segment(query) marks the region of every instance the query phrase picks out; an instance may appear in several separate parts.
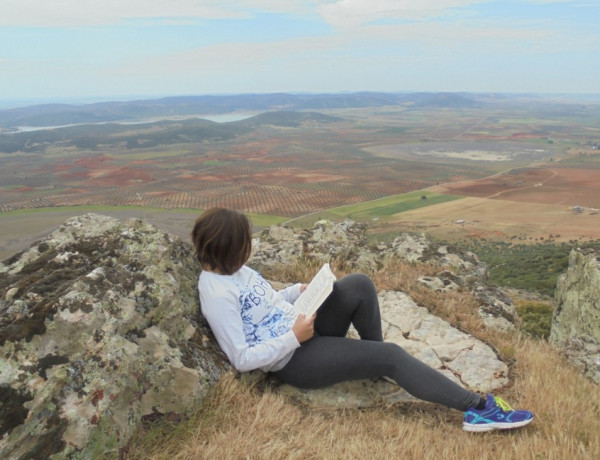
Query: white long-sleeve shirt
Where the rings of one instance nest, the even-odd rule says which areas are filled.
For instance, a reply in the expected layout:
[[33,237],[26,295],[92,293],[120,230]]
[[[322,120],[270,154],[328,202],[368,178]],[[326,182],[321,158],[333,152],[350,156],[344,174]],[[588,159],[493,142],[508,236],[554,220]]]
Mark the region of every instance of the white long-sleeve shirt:
[[295,349],[300,346],[292,330],[297,314],[292,304],[300,294],[300,283],[278,292],[258,273],[247,266],[243,267],[232,275],[223,275],[204,270],[200,275],[198,285],[202,313],[207,320],[220,346],[236,369],[241,372],[260,369],[266,372],[279,370],[287,364]]

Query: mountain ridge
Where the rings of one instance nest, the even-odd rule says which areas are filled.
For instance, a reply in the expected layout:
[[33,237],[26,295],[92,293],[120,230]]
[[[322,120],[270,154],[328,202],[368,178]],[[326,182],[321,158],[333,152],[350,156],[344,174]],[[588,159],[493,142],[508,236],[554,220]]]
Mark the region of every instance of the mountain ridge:
[[81,105],[61,104],[45,104],[0,110],[0,127],[11,128],[18,126],[43,126],[90,122],[88,123],[138,119],[144,117],[221,114],[240,111],[303,110],[375,107],[391,105],[404,105],[418,107],[471,107],[483,104],[476,95],[467,93],[429,93],[425,92],[409,93],[358,92],[339,94],[297,94],[281,93],[234,95],[176,96],[146,100],[101,102]]

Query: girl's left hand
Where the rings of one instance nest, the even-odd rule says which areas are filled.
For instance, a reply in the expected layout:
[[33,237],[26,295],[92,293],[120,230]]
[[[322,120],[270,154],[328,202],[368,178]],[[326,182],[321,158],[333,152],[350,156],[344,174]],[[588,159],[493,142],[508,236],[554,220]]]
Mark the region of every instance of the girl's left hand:
[[305,291],[308,285],[306,284],[301,284],[300,289],[300,291],[301,293]]
[[309,316],[303,314],[299,314],[293,326],[292,330],[300,344],[308,340],[314,336],[314,323],[316,316],[316,314]]

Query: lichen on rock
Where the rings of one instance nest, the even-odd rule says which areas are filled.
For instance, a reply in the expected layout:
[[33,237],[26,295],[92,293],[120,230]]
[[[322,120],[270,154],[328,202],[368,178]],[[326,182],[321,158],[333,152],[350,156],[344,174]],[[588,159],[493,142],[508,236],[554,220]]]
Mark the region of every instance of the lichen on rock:
[[[110,217],[88,214],[69,220],[42,241],[0,263],[0,458],[116,458],[143,418],[166,414],[182,414],[200,404],[208,391],[231,367],[199,312],[197,287],[198,265],[193,259],[191,245],[136,218],[123,223]],[[485,267],[471,254],[457,254],[448,247],[430,241],[424,236],[399,235],[391,244],[367,245],[366,226],[347,221],[338,224],[321,220],[313,228],[297,230],[282,226],[270,227],[255,239],[250,265],[257,269],[298,262],[343,260],[348,270],[367,272],[381,268],[385,261],[396,257],[428,263],[440,268],[434,286],[473,289],[497,299],[485,286]],[[490,348],[434,316],[402,292],[382,291],[380,297],[385,338],[397,343],[462,385],[485,391],[507,383],[507,369]],[[358,381],[312,391],[289,390],[317,404],[322,400],[344,407],[403,400],[408,396],[398,387],[387,382]]]
[[213,340],[204,340],[211,333],[198,312],[197,271],[189,246],[175,237],[139,220],[130,220],[124,223],[110,217],[89,214],[69,220],[42,242],[0,264],[0,408],[0,458],[90,458],[96,451],[113,458],[129,439],[142,417],[158,413],[184,413],[205,396],[209,387],[230,367]]
[[569,264],[567,272],[559,277],[555,298],[556,302],[556,308],[554,312],[549,340],[565,354],[570,362],[596,383],[600,383],[600,251],[591,249],[572,250],[569,256]]

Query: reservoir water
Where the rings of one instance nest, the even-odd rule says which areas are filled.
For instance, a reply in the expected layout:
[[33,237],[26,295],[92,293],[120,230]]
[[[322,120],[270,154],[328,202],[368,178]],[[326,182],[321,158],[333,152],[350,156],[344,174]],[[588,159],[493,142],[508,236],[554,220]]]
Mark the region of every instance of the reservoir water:
[[23,132],[30,132],[34,131],[55,129],[75,126],[90,125],[99,125],[111,123],[126,125],[146,124],[165,120],[166,121],[173,121],[191,119],[202,119],[220,123],[225,123],[239,121],[253,117],[259,113],[243,113],[232,113],[208,115],[178,116],[180,117],[159,117],[136,120],[111,121],[92,123],[79,123],[62,125],[46,126],[18,126],[8,132],[2,133],[0,130],[0,134],[9,134]]

